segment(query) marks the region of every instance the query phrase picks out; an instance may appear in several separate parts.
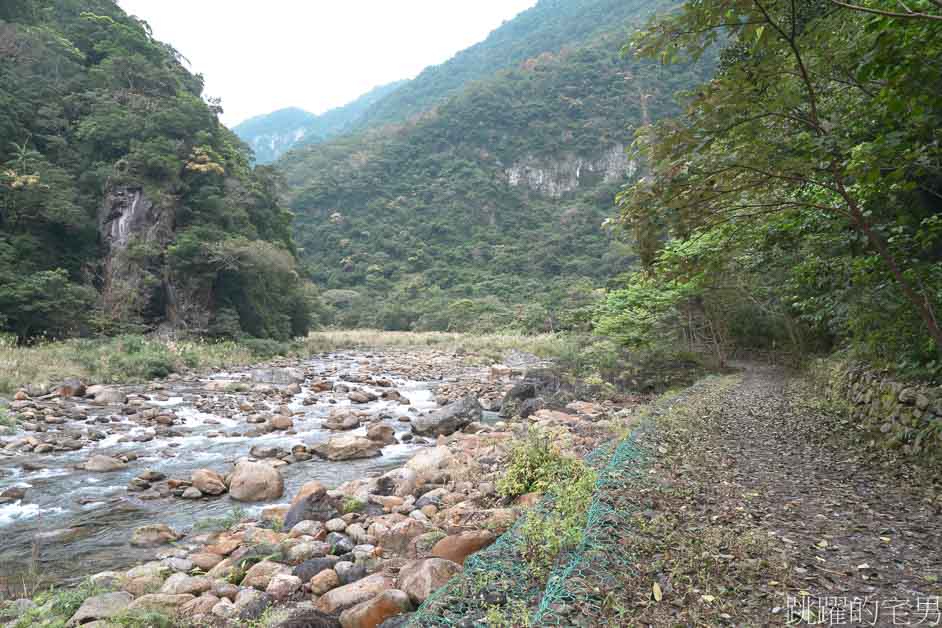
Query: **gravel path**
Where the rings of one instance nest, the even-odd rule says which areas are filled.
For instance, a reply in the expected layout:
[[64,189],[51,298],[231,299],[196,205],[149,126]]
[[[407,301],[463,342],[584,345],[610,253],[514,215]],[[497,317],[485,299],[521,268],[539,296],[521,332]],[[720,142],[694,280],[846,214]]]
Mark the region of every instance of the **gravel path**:
[[751,365],[741,376],[718,379],[683,394],[658,416],[644,443],[654,461],[644,480],[623,495],[637,514],[621,540],[633,566],[623,577],[624,592],[609,610],[610,623],[627,626],[734,625],[934,626],[942,624],[940,573],[942,566],[942,526],[938,499],[931,481],[913,482],[915,475],[899,465],[888,467],[847,445],[846,423],[809,403],[811,391],[779,370]]

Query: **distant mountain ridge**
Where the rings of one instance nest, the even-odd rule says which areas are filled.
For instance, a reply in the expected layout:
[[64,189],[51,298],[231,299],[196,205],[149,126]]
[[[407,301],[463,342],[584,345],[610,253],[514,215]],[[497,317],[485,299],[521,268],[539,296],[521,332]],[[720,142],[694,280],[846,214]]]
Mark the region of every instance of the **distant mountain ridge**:
[[364,114],[369,108],[408,82],[398,81],[374,89],[349,104],[330,110],[319,116],[295,107],[283,109],[267,114],[256,116],[237,125],[232,129],[254,152],[257,164],[264,165],[272,163],[292,149],[325,141],[350,129]]

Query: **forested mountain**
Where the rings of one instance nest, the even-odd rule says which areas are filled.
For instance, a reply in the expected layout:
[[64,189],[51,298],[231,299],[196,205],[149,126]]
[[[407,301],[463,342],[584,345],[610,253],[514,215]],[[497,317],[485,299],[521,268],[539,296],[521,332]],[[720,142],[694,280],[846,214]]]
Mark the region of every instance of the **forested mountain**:
[[486,40],[459,53],[449,61],[426,69],[418,77],[368,109],[360,120],[360,126],[373,126],[402,121],[424,113],[465,89],[470,82],[491,78],[499,71],[511,69],[546,52],[556,53],[567,47],[584,45],[591,42],[594,36],[628,28],[642,15],[666,4],[658,0],[649,4],[620,0],[541,0],[535,6],[500,26]]
[[251,169],[248,152],[236,136],[219,123],[216,109],[202,100],[203,78],[188,73],[171,47],[154,40],[145,24],[125,14],[112,0],[5,0],[0,6],[0,329],[25,338],[43,335],[59,336],[85,331],[152,329],[164,324],[199,332],[284,337],[307,329],[307,291],[296,273],[290,214],[279,205],[275,174],[268,168]]
[[[615,193],[638,169],[625,152],[634,130],[646,120],[680,112],[674,95],[709,76],[710,61],[663,70],[656,64],[623,57],[618,52],[629,28],[659,7],[656,3],[586,1],[542,3],[501,28],[489,39],[445,65],[455,72],[433,69],[378,103],[371,111],[397,108],[403,93],[424,86],[436,94],[437,105],[401,124],[370,128],[286,155],[278,164],[290,188],[290,204],[297,215],[296,236],[310,275],[336,310],[336,322],[348,325],[373,325],[393,329],[495,328],[517,325],[529,329],[572,327],[585,323],[596,289],[633,262],[630,247],[602,226],[612,210]],[[490,74],[452,94],[451,79],[434,87],[438,76],[478,76],[489,70]],[[511,68],[494,72],[498,58],[515,58]]]
[[399,81],[378,87],[347,105],[333,109],[319,116],[297,108],[289,108],[252,118],[234,127],[233,131],[253,150],[257,164],[265,165],[273,162],[293,148],[321,142],[346,131],[356,124],[371,106],[408,82]]

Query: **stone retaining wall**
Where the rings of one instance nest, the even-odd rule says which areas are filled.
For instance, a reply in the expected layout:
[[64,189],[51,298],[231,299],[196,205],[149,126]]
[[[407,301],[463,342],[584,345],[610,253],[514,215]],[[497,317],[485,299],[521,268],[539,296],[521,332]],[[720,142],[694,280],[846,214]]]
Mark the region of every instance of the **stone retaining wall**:
[[942,387],[899,382],[882,373],[875,372],[860,364],[837,363],[821,360],[812,368],[816,377],[824,386],[827,400],[846,408],[851,419],[872,436],[869,445],[898,449],[905,455],[934,455],[942,451]]

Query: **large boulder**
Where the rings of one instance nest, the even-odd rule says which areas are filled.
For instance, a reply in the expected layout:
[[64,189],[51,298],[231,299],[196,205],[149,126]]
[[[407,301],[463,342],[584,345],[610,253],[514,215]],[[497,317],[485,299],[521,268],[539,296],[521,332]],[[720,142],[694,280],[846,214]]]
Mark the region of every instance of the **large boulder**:
[[333,615],[371,599],[387,590],[394,588],[395,583],[394,579],[382,573],[376,573],[353,583],[332,590],[319,597],[314,609]]
[[[120,405],[126,403],[127,399],[127,395],[121,391],[109,388],[101,388],[96,390],[93,399],[95,403],[106,405]],[[90,389],[86,391],[87,395],[91,389]]]
[[413,470],[417,473],[419,484],[424,483],[436,475],[438,471],[448,466],[453,459],[453,455],[447,447],[443,446],[439,446],[421,451],[406,463],[405,468]]
[[501,404],[500,417],[510,418],[518,414],[525,401],[540,397],[545,398],[556,397],[562,385],[561,376],[551,369],[535,369],[527,372],[524,380],[517,383],[506,393]]
[[378,423],[369,427],[367,434],[368,439],[381,445],[390,445],[396,443],[395,430],[390,426],[384,423]]
[[371,492],[376,495],[385,496],[389,496],[406,497],[415,493],[418,481],[418,474],[412,469],[403,467],[389,471],[375,480],[373,489]]
[[388,619],[412,611],[412,604],[408,594],[400,590],[392,589],[344,611],[340,617],[340,622],[343,628],[375,628]]
[[467,557],[491,545],[497,538],[495,534],[488,530],[473,530],[446,537],[438,541],[431,550],[432,556],[448,560],[463,565]]
[[132,595],[122,591],[97,595],[86,599],[68,622],[68,626],[80,625],[99,620],[106,620],[123,613],[134,599]]
[[237,463],[230,479],[229,486],[230,496],[237,501],[250,502],[272,501],[281,497],[284,491],[284,483],[280,472],[275,468],[267,464],[242,460]]
[[83,466],[86,471],[95,472],[111,472],[126,469],[128,465],[123,461],[104,455],[95,455],[90,458]]
[[418,604],[423,603],[434,591],[443,586],[455,575],[462,571],[461,565],[441,558],[430,558],[409,562],[400,570],[397,581],[397,587],[408,594],[412,601]]
[[314,453],[331,461],[340,461],[376,457],[380,455],[381,446],[366,438],[349,434],[345,434],[331,437],[327,442],[311,447]]
[[338,431],[347,431],[355,429],[359,427],[362,421],[361,417],[349,412],[338,412],[330,414],[323,424],[324,429]]
[[447,436],[453,434],[472,422],[481,421],[483,417],[483,409],[475,396],[469,395],[462,399],[430,414],[415,417],[412,421],[412,429],[416,434],[428,436]]
[[224,493],[228,490],[223,476],[209,469],[201,469],[194,471],[191,475],[191,484],[203,494],[216,496]]

